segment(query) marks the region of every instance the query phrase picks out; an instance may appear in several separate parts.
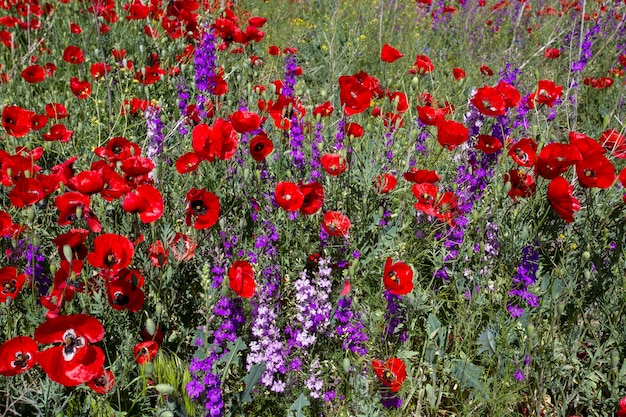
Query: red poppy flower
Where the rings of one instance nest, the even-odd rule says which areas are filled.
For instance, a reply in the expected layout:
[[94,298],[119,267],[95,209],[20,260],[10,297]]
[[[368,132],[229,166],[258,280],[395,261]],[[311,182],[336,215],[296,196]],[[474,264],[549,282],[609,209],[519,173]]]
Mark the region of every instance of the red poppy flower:
[[473,146],[477,149],[480,150],[486,154],[490,154],[495,153],[503,149],[503,144],[500,140],[493,136],[481,134],[477,138],[477,143]]
[[165,247],[162,241],[158,240],[150,245],[148,249],[148,256],[151,261],[156,267],[160,268],[164,266],[168,261],[169,251]]
[[300,208],[300,212],[305,215],[311,215],[315,213],[320,210],[323,205],[325,196],[323,186],[318,182],[314,181],[306,184],[300,182],[299,187],[304,197],[303,203]]
[[510,84],[504,81],[500,81],[498,85],[494,88],[504,97],[506,107],[509,108],[515,107],[519,104],[521,100],[521,96],[517,88]]
[[193,188],[186,194],[186,199],[189,203],[186,213],[186,222],[187,226],[192,225],[192,218],[194,219],[193,226],[196,229],[206,229],[211,227],[217,222],[220,212],[220,201],[218,197],[205,189],[199,189]]
[[192,147],[199,157],[210,162],[214,161],[216,157],[223,160],[230,159],[236,151],[238,140],[237,134],[230,123],[218,117],[211,128],[205,124],[201,124],[194,127],[192,131]]
[[4,303],[10,297],[14,300],[26,281],[26,274],[18,274],[17,269],[11,266],[8,266],[0,269],[0,302]]
[[268,54],[274,56],[278,55],[282,52],[281,51],[279,47],[275,45],[272,45],[268,47]]
[[230,121],[232,125],[233,129],[239,133],[247,133],[255,130],[259,128],[261,124],[261,119],[255,112],[247,111],[235,111],[231,116]]
[[477,91],[470,101],[477,108],[479,112],[487,116],[503,116],[506,112],[506,103],[502,94],[494,88],[489,86],[483,86],[477,90]]
[[31,368],[37,363],[38,351],[38,346],[35,340],[27,336],[18,336],[4,342],[0,346],[0,375],[7,376],[14,376],[26,371]]
[[403,174],[403,178],[408,181],[420,184],[421,183],[434,183],[438,182],[441,178],[436,172],[435,170],[420,170],[413,167],[411,170]]
[[603,155],[599,154],[594,156],[593,158],[584,158],[576,164],[576,171],[579,184],[584,187],[595,187],[605,189],[610,187],[615,181],[616,177],[615,168],[611,162]]
[[195,251],[197,244],[190,235],[177,232],[168,242],[173,254],[174,258],[178,261],[188,261],[194,257]]
[[68,130],[64,124],[56,124],[51,127],[49,133],[42,134],[42,138],[46,141],[56,141],[64,143],[69,142],[70,139],[74,132],[73,130]]
[[323,168],[329,175],[333,176],[337,176],[346,171],[347,169],[347,163],[341,155],[337,154],[324,154],[320,159]]
[[147,176],[154,168],[155,164],[151,159],[145,157],[137,156],[130,156],[122,161],[121,165],[119,165],[120,170],[126,175],[126,180],[132,183],[134,178]]
[[410,266],[402,262],[398,262],[392,263],[392,258],[388,256],[384,268],[383,283],[387,291],[388,291],[396,295],[403,295],[407,294],[413,290],[413,272]]
[[386,94],[390,102],[394,107],[394,111],[403,114],[408,110],[409,106],[407,97],[405,93],[397,91]]
[[84,55],[82,50],[78,47],[74,45],[70,45],[65,48],[62,56],[63,60],[71,64],[80,64],[84,62]]
[[99,374],[86,384],[90,389],[99,394],[105,394],[109,392],[115,385],[115,381],[113,373],[109,370],[102,368],[101,372],[97,373]]
[[50,379],[65,386],[76,386],[90,381],[98,375],[104,364],[105,356],[101,349],[90,344],[102,340],[105,333],[104,328],[98,319],[85,314],[73,314],[48,319],[35,330],[34,339],[41,344],[56,344],[38,354],[38,362]]
[[67,186],[72,190],[77,191],[85,195],[90,195],[98,193],[104,188],[104,176],[102,170],[89,170],[87,171],[83,171],[70,178],[67,182]]
[[67,192],[61,195],[60,195],[55,198],[55,204],[60,213],[58,220],[58,224],[62,226],[71,224],[75,221],[81,219],[85,220],[91,230],[97,233],[101,231],[101,225],[96,215],[91,212],[90,207],[90,197],[77,192]]
[[272,140],[268,138],[266,134],[260,134],[252,138],[249,143],[249,148],[250,154],[255,161],[260,162],[264,161],[267,156],[273,152],[274,146]]
[[73,22],[71,22],[70,25],[70,32],[73,34],[78,34],[82,33],[82,28],[77,23]]
[[327,117],[331,115],[333,113],[334,109],[331,102],[327,101],[321,104],[320,104],[315,107],[312,113],[315,116],[319,115],[321,117]]
[[149,340],[141,342],[134,346],[133,352],[136,362],[141,365],[145,364],[148,362],[152,362],[156,356],[159,350],[159,346],[157,342],[153,340]]
[[77,260],[84,260],[88,253],[88,249],[84,243],[89,233],[89,231],[85,229],[74,229],[59,235],[52,241],[57,247],[58,253],[62,259],[65,257],[64,252],[64,248],[67,244],[72,253],[72,259]]
[[465,78],[466,76],[466,72],[461,68],[456,67],[454,68],[453,69],[453,75],[455,79],[456,80],[458,81]]
[[29,83],[38,83],[44,81],[46,74],[44,68],[39,65],[34,64],[29,66],[22,71],[21,75],[24,80]]
[[563,90],[563,86],[557,86],[553,81],[549,80],[539,80],[537,90],[529,96],[527,104],[529,108],[533,109],[535,106],[535,102],[541,104],[547,105],[549,107],[553,107],[557,100],[561,97]]
[[3,107],[2,116],[2,124],[6,131],[9,135],[17,138],[22,137],[29,133],[31,129],[31,117],[35,113],[14,105]]
[[20,177],[15,184],[15,187],[9,192],[8,196],[12,205],[20,208],[34,204],[42,200],[46,196],[44,192],[43,187],[39,180],[35,178]]
[[424,55],[417,55],[413,67],[409,71],[410,74],[418,74],[423,75],[429,73],[433,71],[435,67],[430,58]]
[[570,144],[554,143],[550,143],[542,148],[536,159],[536,169],[538,174],[544,178],[549,179],[555,178],[566,171],[571,166],[576,164],[582,160],[582,156],[577,148]]
[[440,145],[452,151],[456,147],[466,142],[469,136],[469,131],[464,125],[458,122],[450,120],[443,120],[438,126],[437,135],[437,139]]
[[372,366],[375,373],[382,384],[391,389],[392,392],[398,392],[407,376],[405,363],[400,358],[391,358],[384,362],[376,359],[372,361]]
[[364,129],[363,128],[360,124],[352,122],[349,122],[344,125],[344,133],[355,138],[357,138],[362,137],[364,133]]
[[110,72],[110,65],[107,64],[103,62],[96,62],[90,65],[90,73],[94,79],[98,80],[104,78],[106,74]]
[[493,76],[494,72],[493,71],[489,66],[483,65],[480,68],[480,73],[486,76]]
[[515,201],[517,197],[528,197],[533,195],[536,189],[536,185],[532,176],[524,171],[517,169],[512,169],[504,177],[504,182],[505,184],[510,182],[512,188],[508,191],[508,195]]
[[348,217],[336,211],[329,211],[324,214],[322,226],[325,231],[331,236],[345,236],[348,234],[351,223]]
[[87,255],[87,260],[92,267],[108,270],[118,271],[130,265],[134,252],[134,247],[131,241],[124,236],[110,233],[106,233],[98,236],[94,239],[93,247],[93,251]]
[[197,153],[193,152],[187,152],[178,158],[175,164],[176,165],[176,169],[179,174],[184,174],[194,172],[198,167],[202,160]]
[[445,112],[441,109],[432,107],[431,105],[426,105],[424,106],[417,106],[418,117],[420,121],[424,124],[428,126],[436,126],[443,122],[445,117]]
[[436,217],[442,221],[446,222],[451,226],[455,226],[454,218],[456,214],[457,205],[457,201],[456,197],[453,192],[447,191],[442,194],[439,198],[434,207]]
[[66,108],[63,104],[59,103],[48,103],[45,107],[45,112],[48,117],[54,119],[62,119],[68,117],[68,114]]
[[536,157],[537,143],[531,138],[523,138],[518,140],[514,145],[510,147],[508,153],[518,165],[526,167],[532,167],[535,163]]
[[567,180],[562,177],[558,177],[553,179],[548,186],[547,195],[549,201],[552,207],[557,214],[568,223],[573,222],[574,218],[573,216],[574,212],[580,210],[581,206],[578,200],[573,195],[573,186],[571,186]]
[[368,108],[373,98],[372,91],[367,86],[360,82],[358,78],[354,76],[340,76],[338,80],[340,88],[340,102],[344,109],[344,115],[349,116],[363,112]]
[[304,201],[304,195],[298,186],[292,182],[280,182],[276,185],[275,194],[275,199],[277,204],[286,211],[296,211],[300,209]]
[[92,89],[91,88],[91,84],[87,81],[83,81],[75,77],[70,77],[70,89],[75,96],[79,99],[84,99],[88,98],[91,94]]
[[414,206],[417,210],[421,211],[430,216],[435,216],[436,214],[435,205],[438,193],[438,188],[436,185],[429,183],[417,183],[412,186],[412,191],[414,195],[417,199],[417,203],[414,204]]
[[153,185],[143,184],[126,194],[121,207],[127,212],[135,213],[139,213],[140,220],[144,223],[151,223],[157,220],[162,216],[164,208],[163,198],[159,190],[152,186]]
[[612,151],[615,157],[622,159],[626,159],[626,137],[621,134],[620,132],[615,129],[608,129],[602,133],[598,141],[606,150]]
[[557,58],[561,55],[561,51],[559,49],[553,48],[546,48],[544,51],[544,57],[547,59],[553,59]]
[[31,126],[32,130],[40,130],[44,128],[48,121],[48,117],[46,115],[42,114],[33,114],[31,117]]
[[397,50],[397,49],[387,44],[384,44],[381,51],[381,60],[384,62],[391,63],[403,57],[405,55],[401,53]]
[[119,272],[118,279],[109,279],[106,283],[106,288],[109,304],[113,309],[118,311],[127,310],[131,312],[138,312],[143,306],[145,295],[142,289],[144,282],[144,278],[138,270],[128,270],[124,269]]
[[254,279],[254,271],[249,262],[238,260],[231,266],[228,273],[229,279],[229,286],[236,294],[243,298],[250,298],[255,294],[256,286]]
[[379,174],[374,182],[374,186],[379,193],[384,194],[389,192],[395,188],[397,184],[397,180],[395,176],[389,173]]

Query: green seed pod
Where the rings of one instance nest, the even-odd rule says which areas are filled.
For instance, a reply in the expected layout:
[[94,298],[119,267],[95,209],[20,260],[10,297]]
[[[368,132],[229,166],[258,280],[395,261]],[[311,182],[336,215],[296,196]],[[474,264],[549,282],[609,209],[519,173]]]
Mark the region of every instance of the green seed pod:
[[80,206],[76,208],[76,217],[77,219],[81,219],[83,214],[83,210]]
[[73,258],[73,252],[71,247],[69,244],[65,244],[64,246],[63,244],[63,254],[66,260],[71,263]]
[[25,178],[27,178],[27,179],[31,177],[31,174],[29,170],[25,170],[23,173]]
[[174,387],[169,384],[164,383],[160,383],[153,387],[161,394],[172,394],[174,391]]

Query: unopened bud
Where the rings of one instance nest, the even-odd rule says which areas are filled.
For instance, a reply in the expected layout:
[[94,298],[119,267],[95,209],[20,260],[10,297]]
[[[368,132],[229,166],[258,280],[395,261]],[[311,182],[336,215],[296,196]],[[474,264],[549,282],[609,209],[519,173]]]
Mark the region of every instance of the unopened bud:
[[65,244],[64,246],[63,244],[63,254],[66,260],[71,263],[73,258],[73,252],[71,247],[69,244]]

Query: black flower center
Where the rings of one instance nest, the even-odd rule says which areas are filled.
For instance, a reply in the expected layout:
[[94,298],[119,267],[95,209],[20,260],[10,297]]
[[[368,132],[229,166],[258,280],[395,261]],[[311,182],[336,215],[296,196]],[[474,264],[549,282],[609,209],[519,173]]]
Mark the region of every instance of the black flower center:
[[117,256],[113,253],[108,253],[104,260],[105,265],[106,265],[109,267],[111,267],[119,262],[119,260]]
[[15,355],[15,359],[11,362],[11,366],[15,368],[26,368],[28,364],[28,362],[31,358],[31,354],[27,352],[16,352]]
[[15,279],[12,279],[12,280],[4,282],[2,292],[3,294],[14,293],[17,289],[17,283]]
[[85,341],[83,337],[78,337],[73,329],[69,329],[65,331],[63,336],[63,340],[62,344],[64,345],[63,350],[63,356],[66,361],[72,360],[76,353],[78,349],[85,346]]
[[207,208],[204,204],[202,200],[191,201],[191,206],[193,210],[196,215],[202,215],[206,214],[207,210]]
[[265,145],[261,142],[257,142],[259,143],[255,144],[254,148],[253,148],[255,152],[259,152],[263,150],[265,147]]
[[583,171],[585,176],[591,178],[595,178],[596,176],[595,171],[594,171],[590,169],[584,169]]
[[389,370],[385,370],[383,373],[383,378],[388,382],[392,382],[396,379],[393,373]]
[[129,296],[119,291],[118,291],[114,293],[114,297],[113,301],[115,305],[125,306],[129,304],[130,300]]

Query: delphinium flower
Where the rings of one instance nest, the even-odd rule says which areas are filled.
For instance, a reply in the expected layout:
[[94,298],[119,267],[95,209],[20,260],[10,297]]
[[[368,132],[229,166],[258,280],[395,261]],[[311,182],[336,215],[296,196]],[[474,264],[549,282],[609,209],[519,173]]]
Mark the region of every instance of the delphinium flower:
[[337,334],[342,341],[342,348],[347,349],[358,355],[364,356],[369,352],[365,344],[369,339],[366,333],[365,328],[361,320],[361,313],[352,311],[352,298],[349,296],[339,297],[337,308],[335,311],[335,316],[337,323],[335,330]]
[[252,318],[251,322],[252,334],[252,340],[249,345],[250,352],[247,357],[247,369],[250,370],[254,365],[265,363],[266,368],[261,378],[260,383],[274,392],[283,392],[286,387],[285,382],[280,379],[279,375],[285,374],[287,369],[284,354],[285,348],[282,338],[283,333],[277,324],[277,319],[280,313],[280,287],[281,278],[278,266],[274,263],[277,253],[276,243],[279,237],[276,227],[270,221],[263,222],[265,232],[262,238],[258,236],[255,245],[259,255],[263,255],[264,259],[270,262],[261,272],[261,276],[258,282],[257,295],[252,300]]
[[601,23],[603,20],[601,16],[595,20],[595,25],[589,28],[585,34],[584,39],[579,46],[579,59],[571,64],[571,68],[570,69],[572,73],[577,72],[581,72],[585,68],[586,64],[593,55],[593,51],[592,50],[594,42],[598,37],[597,35],[601,32]]
[[[243,313],[241,299],[232,300],[227,297],[222,297],[214,307],[213,314],[221,319],[217,321],[218,327],[213,333],[213,343],[209,346],[207,356],[203,358],[193,358],[190,367],[192,379],[186,386],[189,397],[203,401],[207,412],[206,416],[222,416],[224,405],[221,386],[221,375],[214,368],[221,355],[228,353],[223,349],[227,342],[232,342],[236,340],[238,331],[245,322],[245,317]],[[203,341],[199,340],[196,345],[202,345]]]
[[314,134],[311,146],[312,154],[310,163],[311,167],[311,180],[319,180],[321,177],[321,172],[320,170],[321,166],[320,159],[321,155],[320,148],[323,142],[324,138],[322,132],[323,125],[321,122],[317,122],[315,126]]
[[[393,294],[389,291],[385,291],[384,296],[387,302],[387,308],[385,314],[386,319],[388,322],[384,338],[396,334],[396,329],[401,325],[405,318],[404,310],[400,304],[401,296]],[[405,342],[408,338],[408,334],[406,330],[401,330],[397,335],[401,342]]]
[[309,369],[309,376],[304,384],[309,391],[309,396],[312,398],[320,398],[322,395],[322,390],[324,385],[324,381],[321,377],[322,374],[320,362],[318,357],[315,357],[311,362]]
[[323,333],[326,329],[330,322],[330,317],[332,306],[329,300],[332,285],[332,281],[330,277],[332,270],[327,259],[321,257],[317,262],[317,271],[310,273],[314,276],[313,280],[309,279],[309,272],[305,269],[294,283],[296,291],[296,321],[295,325],[289,327],[287,333],[290,337],[288,342],[290,347],[295,347],[306,350],[314,344],[317,339],[317,335]]
[[344,120],[343,118],[339,120],[335,137],[334,150],[339,151],[344,148],[345,131],[344,133],[345,122],[345,118]]
[[415,146],[415,150],[418,154],[427,155],[428,151],[426,144],[426,142],[429,136],[428,130],[425,128],[427,127],[418,117],[417,121],[419,132],[417,136]]
[[14,265],[25,259],[26,263],[24,270],[24,274],[31,280],[30,282],[37,287],[40,296],[47,294],[52,282],[51,278],[44,273],[44,267],[45,257],[40,252],[40,247],[27,242],[27,239],[19,239],[14,247],[10,246],[5,253],[10,264]]
[[537,278],[536,274],[538,269],[538,265],[539,255],[534,245],[528,245],[522,249],[522,259],[513,277],[513,281],[509,295],[511,298],[507,307],[512,317],[519,317],[524,313],[524,308],[520,305],[523,302],[530,307],[534,307],[538,306],[538,297],[530,292],[529,287],[535,283]]
[[196,98],[198,109],[200,114],[200,118],[204,118],[206,114],[204,107],[206,100],[205,92],[210,92],[216,87],[215,82],[216,75],[215,70],[217,63],[215,37],[211,29],[205,30],[200,43],[196,48],[194,52],[194,57],[195,79],[196,87],[200,94]]
[[163,124],[161,120],[161,112],[159,107],[155,105],[149,105],[146,109],[144,113],[147,128],[146,137],[149,141],[147,155],[152,161],[158,158],[163,154],[164,146],[164,140],[162,131],[163,129]]

